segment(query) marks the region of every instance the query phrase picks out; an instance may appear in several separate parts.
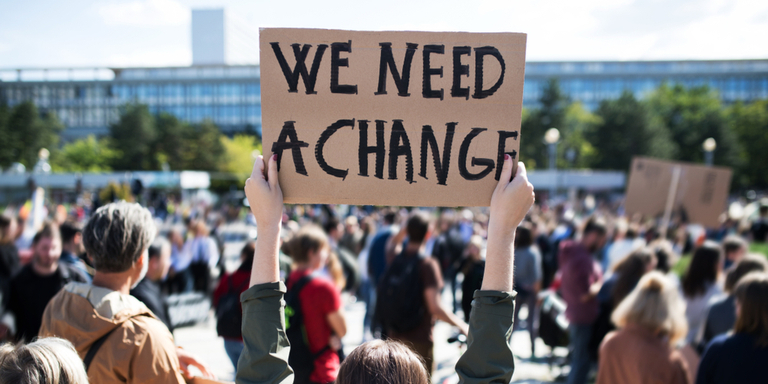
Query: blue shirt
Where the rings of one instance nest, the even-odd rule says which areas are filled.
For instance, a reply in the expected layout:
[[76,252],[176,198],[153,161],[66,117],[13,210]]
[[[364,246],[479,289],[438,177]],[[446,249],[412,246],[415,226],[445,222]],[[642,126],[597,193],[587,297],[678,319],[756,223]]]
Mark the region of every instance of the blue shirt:
[[768,347],[760,347],[756,345],[756,337],[749,334],[734,334],[717,336],[709,345],[703,355],[698,370],[696,384],[717,384],[721,383],[756,384],[763,384],[768,383]]

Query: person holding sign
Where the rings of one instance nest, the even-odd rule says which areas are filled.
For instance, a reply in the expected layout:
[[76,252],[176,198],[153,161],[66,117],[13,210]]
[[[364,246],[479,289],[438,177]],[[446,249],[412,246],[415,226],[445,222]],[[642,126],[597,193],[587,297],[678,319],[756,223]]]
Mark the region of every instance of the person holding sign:
[[[485,276],[481,290],[476,291],[469,327],[468,348],[455,367],[463,383],[510,382],[514,369],[514,359],[507,336],[511,332],[514,312],[513,271],[515,230],[533,204],[533,187],[528,181],[524,165],[520,162],[512,179],[513,162],[510,156],[505,156],[500,180],[492,194]],[[243,312],[243,335],[245,348],[238,364],[236,382],[241,383],[287,383],[293,381],[293,373],[287,361],[290,348],[285,331],[284,304],[285,285],[279,281],[279,240],[283,210],[283,197],[278,178],[276,158],[272,155],[265,175],[266,165],[262,157],[257,158],[251,177],[246,181],[245,192],[260,231],[257,241],[249,289],[241,297]],[[427,373],[415,354],[400,344],[392,342],[373,341],[362,345],[352,352],[341,366],[337,380],[339,384],[384,382],[397,383],[429,383]]]

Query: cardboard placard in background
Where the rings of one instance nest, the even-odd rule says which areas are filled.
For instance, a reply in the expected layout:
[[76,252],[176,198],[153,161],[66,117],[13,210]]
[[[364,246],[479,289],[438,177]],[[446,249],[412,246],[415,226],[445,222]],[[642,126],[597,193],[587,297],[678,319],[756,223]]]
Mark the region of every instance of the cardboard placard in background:
[[280,182],[286,203],[328,203],[421,206],[488,206],[500,172],[499,165],[506,152],[518,160],[525,59],[526,34],[488,33],[371,32],[303,29],[262,29],[260,33],[262,114],[262,130],[265,156],[278,153],[280,168]]
[[638,213],[653,216],[663,215],[670,191],[673,186],[673,176],[675,167],[680,167],[680,174],[678,184],[674,195],[673,212],[686,215],[688,223],[696,223],[711,227],[719,226],[719,216],[725,212],[732,174],[732,170],[724,167],[710,167],[686,163],[672,162],[642,157],[635,157],[632,163],[626,195],[625,208],[628,214]]

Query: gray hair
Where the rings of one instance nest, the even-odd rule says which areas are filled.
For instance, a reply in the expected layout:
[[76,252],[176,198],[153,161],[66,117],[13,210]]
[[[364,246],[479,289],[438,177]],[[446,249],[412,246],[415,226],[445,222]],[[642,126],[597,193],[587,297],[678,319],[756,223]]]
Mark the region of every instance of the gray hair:
[[148,248],[154,239],[156,232],[156,228],[150,212],[138,204],[123,201],[116,203],[110,203],[98,209],[88,222],[83,231],[83,242],[87,254],[93,262],[94,269],[100,272],[117,273],[129,270]]
[[61,338],[50,337],[37,340],[27,345],[14,346],[10,343],[0,346],[0,384],[88,384],[88,378],[82,361],[71,343]]

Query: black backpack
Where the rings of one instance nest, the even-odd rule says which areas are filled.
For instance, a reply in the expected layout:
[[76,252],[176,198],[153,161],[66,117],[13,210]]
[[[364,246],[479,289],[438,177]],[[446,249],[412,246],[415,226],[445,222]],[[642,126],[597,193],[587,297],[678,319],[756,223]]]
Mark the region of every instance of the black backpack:
[[383,326],[385,331],[407,332],[417,328],[422,321],[426,311],[423,296],[423,286],[420,275],[420,267],[425,257],[424,255],[412,256],[407,255],[403,252],[394,259],[382,277],[377,290],[376,317]]
[[242,335],[242,315],[240,303],[240,296],[241,292],[249,282],[248,278],[243,285],[236,290],[232,283],[232,276],[227,277],[228,291],[220,298],[216,307],[217,327],[216,327],[218,335],[227,338],[240,338]]
[[286,334],[289,340],[290,345],[289,364],[294,372],[294,384],[306,384],[310,383],[310,376],[314,369],[314,362],[319,356],[330,348],[327,346],[315,354],[311,353],[309,346],[299,294],[306,285],[313,279],[313,275],[307,275],[297,281],[285,295],[286,306],[285,313]]

